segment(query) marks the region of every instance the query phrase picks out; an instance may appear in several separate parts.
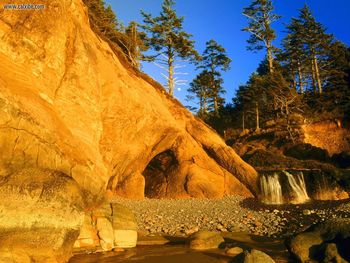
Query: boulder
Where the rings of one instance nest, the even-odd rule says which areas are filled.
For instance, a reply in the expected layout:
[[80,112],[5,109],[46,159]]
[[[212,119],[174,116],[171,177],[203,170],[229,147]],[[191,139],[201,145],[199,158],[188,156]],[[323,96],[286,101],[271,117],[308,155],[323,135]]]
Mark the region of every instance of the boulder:
[[289,249],[290,252],[297,258],[299,262],[307,262],[312,259],[316,257],[318,252],[318,248],[322,243],[323,241],[321,237],[316,233],[302,233],[293,238],[288,245]]
[[114,235],[114,243],[116,247],[122,248],[126,248],[135,247],[137,243],[137,225],[134,213],[129,209],[119,204],[112,204],[112,208],[113,212],[112,219]]
[[114,237],[113,228],[111,222],[106,218],[97,218],[97,222],[96,225],[98,233],[99,239],[100,237],[100,242],[101,248],[105,251],[109,251],[113,249],[114,247]]
[[327,243],[329,244],[325,244],[324,255],[323,263],[332,263],[334,262],[339,263],[348,263],[348,261],[347,261],[340,256],[338,252],[337,245],[333,243]]
[[[350,261],[350,254],[349,250],[350,242],[350,219],[346,218],[339,219],[330,219],[324,222],[314,225],[302,233],[296,235],[286,242],[287,247],[294,257],[298,259],[301,262],[306,262],[309,260],[317,260],[319,261],[330,260],[330,258],[342,259]],[[335,245],[328,245],[331,243]]]
[[200,250],[215,249],[221,247],[225,244],[225,240],[224,239],[220,234],[220,233],[202,230],[197,232],[190,236],[189,243],[190,248],[193,249]]
[[[53,262],[65,262],[70,257],[73,245],[79,234],[79,231],[84,219],[82,194],[79,187],[75,181],[70,177],[58,172],[47,170],[42,170],[36,168],[22,170],[6,177],[0,178],[0,237],[0,262],[13,262],[17,263],[27,262],[29,257],[35,262],[43,262],[44,259]],[[7,261],[10,252],[13,261]]]
[[112,214],[112,210],[111,205],[109,202],[103,202],[99,207],[95,208],[92,212],[92,216],[95,220],[100,217],[105,218],[111,218]]
[[84,249],[89,248],[89,249],[93,248],[97,248],[100,244],[100,240],[98,234],[97,235],[97,230],[95,226],[95,222],[93,225],[90,213],[86,214],[85,213],[83,225],[80,230],[80,233],[75,243],[74,244],[74,248],[80,248]]
[[244,254],[244,258],[243,263],[275,263],[275,262],[270,256],[263,252],[255,249],[253,249],[249,252],[250,251],[245,251]]
[[238,247],[231,247],[233,248],[229,248],[224,252],[228,255],[237,255],[243,253],[244,251],[242,248]]

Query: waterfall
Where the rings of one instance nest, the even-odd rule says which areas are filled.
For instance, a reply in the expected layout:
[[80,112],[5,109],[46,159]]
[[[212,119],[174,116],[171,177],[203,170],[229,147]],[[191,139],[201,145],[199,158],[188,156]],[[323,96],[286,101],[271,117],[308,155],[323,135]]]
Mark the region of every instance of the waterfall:
[[[306,202],[310,199],[308,195],[306,190],[306,186],[303,173],[301,172],[295,175],[288,172],[284,171],[281,175],[285,176],[286,179],[281,180],[280,175],[276,172],[272,175],[260,175],[260,184],[262,196],[262,202],[269,204],[283,204],[285,199],[288,200],[290,196],[290,203],[297,204]],[[283,196],[283,194],[287,194],[285,198]],[[283,187],[282,186],[281,181],[283,181]]]
[[262,201],[267,204],[283,204],[282,188],[280,183],[279,180],[279,175],[275,172],[272,176],[264,175],[261,176],[260,181],[263,200]]
[[295,176],[285,171],[282,172],[286,175],[290,188],[291,186],[292,194],[292,198],[293,196],[291,203],[296,203],[294,204],[303,203],[310,199],[308,195],[306,190],[306,186],[303,173],[301,172],[300,172]]
[[315,187],[316,193],[314,198],[317,200],[327,200],[332,199],[330,200],[336,199],[336,193],[335,189],[332,189],[329,184],[327,180],[327,179],[323,173],[322,173],[317,177],[317,181],[315,183]]

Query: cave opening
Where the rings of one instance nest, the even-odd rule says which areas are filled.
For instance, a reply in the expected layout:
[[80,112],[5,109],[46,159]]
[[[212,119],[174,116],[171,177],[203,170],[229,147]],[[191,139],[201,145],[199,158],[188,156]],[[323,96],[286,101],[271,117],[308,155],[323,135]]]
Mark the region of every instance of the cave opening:
[[175,155],[172,150],[167,150],[155,156],[149,163],[145,169],[143,173],[145,180],[145,189],[144,193],[146,198],[159,198],[166,197],[168,189],[169,179],[173,171],[177,168],[178,164],[178,160],[177,160]]

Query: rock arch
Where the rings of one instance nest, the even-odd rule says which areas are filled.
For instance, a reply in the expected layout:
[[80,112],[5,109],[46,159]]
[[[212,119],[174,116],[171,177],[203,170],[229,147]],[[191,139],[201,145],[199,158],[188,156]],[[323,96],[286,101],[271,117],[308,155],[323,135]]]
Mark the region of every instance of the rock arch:
[[179,163],[173,151],[169,149],[157,155],[151,160],[142,174],[145,178],[145,188],[144,193],[145,197],[152,198],[157,198],[166,197],[168,192],[169,182],[172,176],[175,176],[178,169]]

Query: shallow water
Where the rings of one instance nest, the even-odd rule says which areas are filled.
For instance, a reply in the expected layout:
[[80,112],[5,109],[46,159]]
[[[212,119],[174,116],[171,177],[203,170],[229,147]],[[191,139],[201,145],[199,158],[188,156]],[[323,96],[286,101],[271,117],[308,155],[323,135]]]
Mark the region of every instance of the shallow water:
[[99,253],[87,255],[75,255],[68,263],[110,263],[125,262],[160,263],[166,262],[173,263],[199,263],[197,262],[206,263],[224,263],[229,262],[231,258],[224,255],[220,255],[220,250],[210,250],[202,252],[192,250],[180,245],[165,245],[161,246],[140,246],[136,248],[126,250],[125,252],[117,252]]
[[[68,263],[114,263],[125,262],[148,263],[216,263],[239,262],[239,258],[237,257],[225,255],[225,249],[217,249],[201,251],[190,250],[185,244],[166,244],[168,245],[139,246],[135,248],[125,250],[124,252],[112,252],[89,254],[85,254],[75,255]],[[292,262],[288,258],[288,253],[285,248],[282,240],[277,240],[269,238],[258,237],[245,234],[239,234],[235,233],[234,235],[228,233],[225,237],[225,241],[230,247],[239,246],[245,249],[249,249],[254,248],[263,251],[268,254],[277,262]]]

